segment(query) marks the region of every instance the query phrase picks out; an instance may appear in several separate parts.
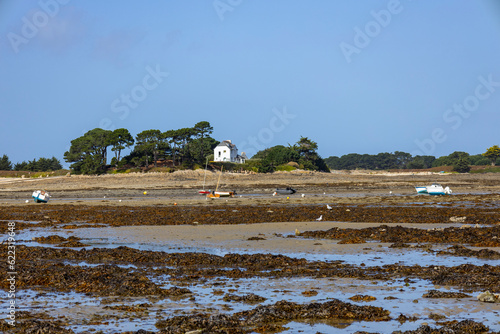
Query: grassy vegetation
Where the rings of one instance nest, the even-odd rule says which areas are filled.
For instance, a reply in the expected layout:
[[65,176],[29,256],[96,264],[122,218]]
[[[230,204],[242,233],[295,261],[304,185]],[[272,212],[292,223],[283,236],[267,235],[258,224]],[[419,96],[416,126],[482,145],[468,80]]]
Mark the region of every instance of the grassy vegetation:
[[292,171],[298,169],[296,168],[295,167],[288,164],[283,164],[285,165],[281,165],[276,167],[276,171],[289,171],[287,172]]
[[35,178],[44,177],[59,176],[63,176],[70,172],[68,171],[70,170],[60,169],[62,170],[47,172],[41,172],[19,171],[0,171],[0,177],[5,177],[20,178],[24,177],[25,178]]
[[500,166],[473,166],[476,167],[481,167],[479,168],[472,168],[470,172],[471,173],[500,173]]

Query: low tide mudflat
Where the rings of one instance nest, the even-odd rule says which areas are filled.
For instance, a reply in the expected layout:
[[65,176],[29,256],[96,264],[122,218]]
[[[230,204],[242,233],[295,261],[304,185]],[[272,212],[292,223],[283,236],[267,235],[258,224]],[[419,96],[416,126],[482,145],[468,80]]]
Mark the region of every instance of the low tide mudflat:
[[[0,179],[0,250],[7,258],[9,226],[15,226],[15,328],[8,324],[9,309],[5,306],[0,332],[102,333],[186,333],[351,333],[360,332],[377,333],[441,331],[469,333],[500,332],[500,303],[479,302],[477,296],[486,291],[500,294],[500,177],[494,175],[464,175],[393,173],[276,173],[272,175],[224,174],[219,188],[238,192],[235,198],[209,200],[195,193],[203,187],[204,171],[188,171],[169,174],[142,174],[90,177],[78,176],[35,179]],[[416,194],[413,186],[439,182],[453,189],[453,195],[436,197]],[[48,204],[36,204],[29,200],[31,192],[37,189],[48,190],[53,197]],[[299,192],[289,196],[271,196],[274,188],[293,186]],[[10,282],[2,280],[1,300],[9,300]],[[215,188],[217,174],[208,172],[205,188]],[[0,271],[7,273],[11,270],[3,260]]]

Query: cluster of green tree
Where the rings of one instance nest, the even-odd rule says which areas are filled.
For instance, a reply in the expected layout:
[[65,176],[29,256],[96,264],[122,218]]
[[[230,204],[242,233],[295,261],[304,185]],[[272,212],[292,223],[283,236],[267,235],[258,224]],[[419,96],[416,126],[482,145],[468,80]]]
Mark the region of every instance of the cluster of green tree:
[[500,147],[497,145],[493,145],[492,147],[488,148],[486,152],[482,154],[485,157],[490,161],[491,165],[491,166],[495,166],[495,164],[499,164],[500,162]]
[[[208,121],[197,122],[194,127],[175,130],[162,131],[154,129],[142,131],[133,138],[127,129],[105,130],[98,128],[89,131],[82,136],[71,141],[70,150],[64,153],[64,161],[72,163],[70,167],[77,173],[88,174],[95,174],[104,173],[110,167],[107,163],[107,150],[110,146],[115,155],[111,160],[111,166],[121,167],[128,165],[148,167],[152,163],[156,167],[159,159],[171,159],[174,165],[184,164],[188,167],[198,163],[203,163],[208,155],[212,154],[214,147],[219,143],[208,135],[213,132],[213,128]],[[122,158],[121,150],[133,146],[131,153]]]
[[12,164],[10,160],[7,155],[4,154],[0,160],[0,170],[4,170],[8,171],[12,170]]
[[55,171],[59,170],[63,168],[60,162],[57,158],[53,157],[51,158],[40,158],[37,160],[35,159],[32,161],[16,163],[13,168],[16,171],[33,171],[38,172]]
[[0,160],[0,170],[4,170],[11,171],[9,170],[22,171],[30,171],[39,172],[54,171],[62,169],[62,166],[59,160],[54,157],[50,158],[39,158],[38,160],[28,161],[29,162],[24,161],[13,165],[7,155],[4,154]]
[[479,165],[486,165],[491,164],[491,166],[495,166],[495,164],[500,163],[500,148],[497,144],[491,147],[483,154],[471,155],[465,152],[461,152],[457,151],[447,156],[443,156],[435,160],[432,167],[445,166],[453,166],[453,170],[462,173],[470,171],[470,166]]
[[484,165],[491,164],[492,166],[500,162],[500,148],[495,145],[482,154],[470,155],[465,152],[456,151],[449,155],[437,158],[433,156],[417,156],[413,157],[411,154],[397,151],[393,153],[380,153],[376,155],[362,154],[364,155],[354,153],[345,155],[340,157],[332,156],[324,160],[329,168],[337,170],[346,170],[361,169],[376,170],[399,169],[425,169],[433,167],[446,166],[453,166],[455,171],[460,172],[468,172],[471,165]]
[[332,156],[325,159],[326,164],[332,169],[339,170],[367,169],[372,170],[402,169],[407,168],[429,168],[435,158],[430,156],[417,156],[416,159],[412,158],[411,154],[397,151],[394,153],[380,153],[375,155],[351,153],[340,157]]
[[280,166],[291,163],[297,167],[303,169],[321,171],[329,171],[329,169],[325,162],[319,155],[317,152],[318,147],[317,143],[305,137],[301,137],[299,141],[292,146],[287,147],[279,145],[260,151],[253,156],[252,159],[259,159],[259,162],[257,166],[259,172],[271,172],[276,170]]

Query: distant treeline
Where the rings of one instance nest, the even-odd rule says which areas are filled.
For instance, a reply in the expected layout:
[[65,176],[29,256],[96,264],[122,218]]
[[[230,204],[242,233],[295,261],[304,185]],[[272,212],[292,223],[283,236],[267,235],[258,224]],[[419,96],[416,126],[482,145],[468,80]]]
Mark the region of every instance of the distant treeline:
[[335,170],[353,170],[358,169],[377,170],[400,169],[424,169],[441,166],[478,165],[487,165],[496,162],[500,162],[498,156],[492,163],[492,159],[487,157],[483,154],[471,155],[465,152],[456,151],[449,155],[437,158],[433,156],[413,156],[408,153],[397,151],[393,153],[380,153],[375,155],[351,153],[340,157],[332,156],[324,159],[329,168]]
[[7,155],[4,154],[0,160],[0,170],[4,170],[8,171],[12,170],[17,171],[28,171],[39,172],[54,171],[62,169],[62,166],[59,160],[54,157],[50,158],[39,158],[38,160],[28,161],[29,162],[24,161],[13,165]]

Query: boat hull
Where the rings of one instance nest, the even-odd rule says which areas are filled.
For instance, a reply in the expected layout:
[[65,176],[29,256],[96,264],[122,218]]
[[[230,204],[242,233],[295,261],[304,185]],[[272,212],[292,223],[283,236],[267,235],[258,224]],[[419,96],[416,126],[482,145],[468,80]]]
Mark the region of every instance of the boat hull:
[[452,192],[450,188],[448,187],[445,188],[439,184],[433,184],[430,186],[416,186],[415,188],[418,194],[419,193],[420,193],[432,195],[450,195]]
[[418,194],[419,193],[427,193],[427,187],[425,186],[419,186],[415,187],[415,188]]
[[235,193],[236,192],[229,191],[231,192],[225,192],[215,191],[208,194],[207,193],[207,197],[212,198],[230,197],[234,197]]
[[287,189],[280,188],[282,189],[278,188],[275,190],[276,194],[292,194],[296,193],[296,190],[292,188],[285,188]]
[[34,191],[32,195],[33,198],[35,203],[47,203],[50,198],[50,196],[47,192],[38,190],[36,191]]

